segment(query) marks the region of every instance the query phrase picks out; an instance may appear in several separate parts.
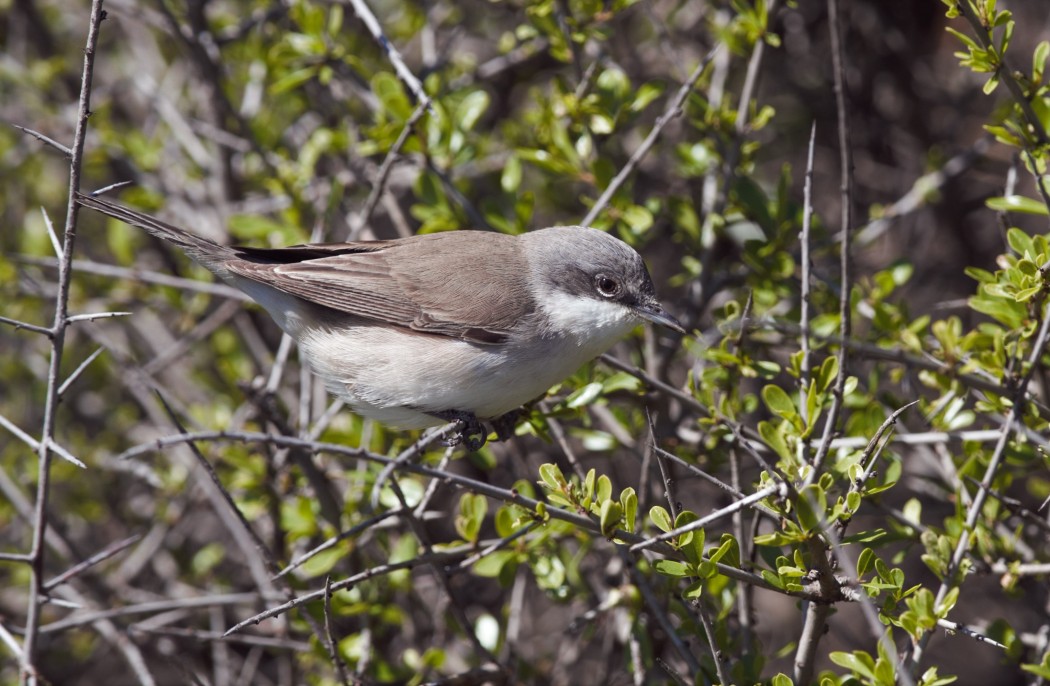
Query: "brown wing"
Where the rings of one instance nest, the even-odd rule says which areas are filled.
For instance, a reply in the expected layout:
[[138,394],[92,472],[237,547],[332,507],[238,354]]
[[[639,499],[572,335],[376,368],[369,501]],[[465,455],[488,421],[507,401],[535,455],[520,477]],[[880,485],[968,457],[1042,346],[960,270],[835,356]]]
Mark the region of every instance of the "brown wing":
[[485,344],[502,343],[520,321],[536,309],[526,282],[526,268],[518,240],[507,235],[469,231],[456,231],[391,241],[315,245],[278,249],[237,248],[238,258],[226,262],[230,272],[272,287],[312,303],[349,314],[426,333],[449,336]]

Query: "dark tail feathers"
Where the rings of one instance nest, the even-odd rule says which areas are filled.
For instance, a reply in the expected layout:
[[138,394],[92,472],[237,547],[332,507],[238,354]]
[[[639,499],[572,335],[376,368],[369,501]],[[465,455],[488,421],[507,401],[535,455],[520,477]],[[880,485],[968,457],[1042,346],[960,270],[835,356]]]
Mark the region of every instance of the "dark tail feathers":
[[149,215],[103,199],[77,192],[76,201],[81,205],[112,217],[130,225],[140,228],[178,247],[193,259],[220,277],[229,276],[225,264],[228,259],[236,257],[235,251],[229,248],[159,220]]

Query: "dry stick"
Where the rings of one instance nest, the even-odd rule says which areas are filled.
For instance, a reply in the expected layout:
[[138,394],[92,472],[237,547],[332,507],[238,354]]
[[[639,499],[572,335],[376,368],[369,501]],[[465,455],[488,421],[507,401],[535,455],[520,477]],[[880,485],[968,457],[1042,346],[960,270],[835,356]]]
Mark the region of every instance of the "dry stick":
[[629,364],[622,362],[608,353],[603,353],[598,359],[616,369],[627,373],[642,381],[649,386],[678,400],[698,413],[705,417],[712,417],[712,412],[689,394],[666,383]]
[[[240,526],[240,531],[231,526],[233,535],[246,534],[254,546],[258,557],[269,570],[271,577],[265,581],[272,581],[279,568],[269,549],[236,504],[211,464],[193,442],[186,443],[200,466],[206,473],[227,507],[227,512],[233,514]],[[303,617],[317,639],[323,643],[324,639],[323,631],[313,616],[306,612]],[[185,430],[163,397],[158,391],[158,397],[180,434],[185,435]],[[285,596],[291,598],[294,594],[291,585],[285,579],[281,579]],[[222,516],[221,508],[216,507],[217,513]],[[266,583],[259,583],[260,589],[265,588]]]
[[425,96],[419,103],[414,111],[403,127],[397,139],[386,155],[379,169],[368,198],[354,226],[350,230],[347,240],[352,241],[358,240],[362,232],[370,220],[382,194],[385,190],[387,181],[394,164],[399,155],[401,150],[415,126],[429,108],[431,101],[429,96]]
[[41,334],[51,338],[53,337],[53,330],[49,328],[28,323],[6,317],[0,316],[0,323],[8,324],[14,327],[16,331],[22,329],[35,333]]
[[[498,658],[485,646],[481,642],[469,620],[464,609],[458,604],[450,581],[449,574],[443,566],[436,563],[430,563],[429,565],[435,577],[442,587],[449,601],[448,607],[453,618],[460,627],[468,641],[478,653],[494,664],[499,664]],[[389,480],[390,486],[403,512],[402,517],[410,527],[414,536],[422,547],[426,555],[432,554],[434,550],[430,537],[408,503],[396,477],[392,476]]]
[[[1009,395],[1015,390],[993,380],[957,371],[956,366],[951,363],[917,357],[900,351],[881,348],[873,344],[850,340],[846,344],[851,352],[865,358],[887,361],[922,370],[926,370],[946,375],[969,387],[998,395]],[[776,321],[766,318],[758,323],[770,329],[786,333],[798,333],[798,327],[792,323]],[[1050,407],[1043,403],[1029,393],[1024,400],[1038,410],[1042,418],[1050,421]],[[826,341],[833,340],[834,336],[811,332],[811,337]],[[837,446],[839,442],[847,439],[837,439],[833,446]]]
[[844,399],[844,387],[847,376],[848,350],[847,342],[851,333],[851,310],[850,305],[851,277],[850,250],[853,192],[853,162],[846,99],[846,89],[840,24],[838,12],[838,0],[827,0],[829,23],[840,153],[841,181],[840,191],[841,213],[840,221],[842,235],[840,257],[840,270],[841,292],[840,298],[839,367],[833,391],[833,399],[825,425],[821,443],[812,463],[813,468],[806,480],[807,485],[813,483],[820,475],[824,460],[830,449],[831,438],[836,428]]
[[364,0],[348,0],[354,11],[365,25],[394,67],[398,76],[410,90],[419,102],[423,102],[427,97],[421,82],[415,76],[404,62],[399,52],[385,35],[378,21]]
[[495,230],[464,194],[456,187],[448,173],[444,169],[438,168],[430,157],[425,157],[425,163],[427,169],[438,177],[446,194],[454,200],[465,212],[469,221],[473,224],[474,228],[490,231]]
[[937,624],[940,627],[945,629],[948,634],[960,633],[980,643],[985,643],[999,648],[1003,650],[1008,650],[1006,646],[980,633],[980,632],[959,623],[943,619],[938,619]]
[[680,501],[676,498],[674,476],[669,465],[665,463],[665,454],[671,454],[656,448],[656,441],[653,429],[652,421],[647,408],[646,413],[649,431],[649,439],[650,452],[656,455],[657,463],[661,477],[661,481],[664,487],[664,494],[669,506],[669,513],[672,522],[676,521],[681,509]]
[[[1025,520],[1029,523],[1045,531],[1050,532],[1050,523],[1029,508],[1025,507],[1021,501],[1003,494],[994,489],[988,489],[988,494],[1000,502],[1015,515]],[[974,485],[979,487],[980,482],[965,474],[964,479]]]
[[99,347],[80,364],[66,379],[59,388],[57,393],[60,398],[65,394],[68,389],[81,375],[94,360],[98,358],[105,349],[104,347]]
[[638,569],[626,547],[621,545],[614,545],[617,553],[628,570],[634,585],[639,591],[646,606],[668,637],[681,657],[685,660],[690,670],[690,683],[695,683],[696,676],[701,672],[701,666],[690,650],[688,645],[679,635],[652,589],[647,578]]
[[[756,42],[754,49],[748,63],[744,85],[741,91],[735,123],[735,129],[738,136],[742,136],[745,132],[745,123],[747,122],[752,96],[757,87],[758,77],[766,46],[766,42],[761,36]],[[769,0],[766,10],[767,18],[775,13],[777,0]]]
[[373,510],[378,509],[382,487],[391,476],[395,470],[421,457],[424,451],[433,443],[438,440],[447,432],[456,430],[461,422],[452,422],[440,428],[422,436],[396,458],[390,461],[377,476],[371,492],[370,505]]
[[32,560],[25,636],[20,671],[20,680],[25,684],[36,685],[38,676],[35,664],[43,588],[44,563],[46,550],[44,543],[50,488],[50,470],[62,360],[67,323],[68,304],[72,275],[71,264],[76,238],[76,228],[79,206],[75,200],[75,193],[80,187],[81,170],[88,118],[90,113],[91,84],[100,24],[104,17],[101,0],[93,0],[85,49],[76,127],[70,157],[70,175],[66,219],[58,278],[58,292],[56,298],[50,361],[43,422],[38,453],[38,480],[30,556]]
[[[423,518],[430,503],[442,483],[437,480],[431,480],[428,484],[426,490],[416,506],[413,510],[413,515],[417,518]],[[445,470],[452,459],[455,450],[455,446],[448,446],[436,468],[440,470]]]
[[[889,442],[889,435],[886,441],[881,440],[884,434],[888,432],[904,411],[917,404],[920,400],[915,400],[895,410],[883,423],[869,442],[858,462],[862,466],[862,470],[858,478],[850,484],[849,493],[857,493],[864,489],[867,481],[871,476],[875,462]],[[840,519],[837,525],[837,535],[841,538],[844,534],[850,519]]]
[[733,683],[727,671],[726,659],[723,653],[718,647],[712,621],[702,598],[696,598],[691,603],[699,619],[710,647],[719,680],[720,686],[732,686]]
[[[900,665],[900,659],[891,635],[887,630],[880,618],[879,611],[874,602],[863,589],[858,589],[857,597],[867,626],[872,635],[878,643],[882,645],[884,652],[889,656],[891,664]],[[859,574],[852,558],[848,555],[840,554],[842,543],[832,527],[824,527],[825,533],[829,538],[834,555],[841,565],[847,577],[859,583]],[[896,670],[898,682],[901,686],[913,686],[915,681],[903,670]]]
[[[693,475],[699,477],[738,499],[744,498],[747,494],[713,476],[673,454],[654,445],[653,452],[659,457],[670,461],[686,469]],[[677,502],[671,506],[676,518],[677,515]],[[669,501],[673,499],[673,494],[668,494]],[[663,474],[664,481],[666,487],[667,476]],[[660,472],[664,473],[662,467]]]
[[[832,399],[820,444],[804,484],[810,485],[820,476],[825,458],[830,450],[833,435],[839,420],[847,375],[848,351],[847,343],[851,332],[851,291],[850,250],[853,190],[853,165],[846,101],[846,90],[838,0],[827,0],[828,16],[840,154],[841,180],[841,224],[840,279],[841,283],[838,367]],[[821,603],[808,605],[794,664],[795,683],[809,683],[812,679],[817,647],[826,627],[830,604]],[[830,603],[838,591],[838,583],[833,577],[824,542],[814,536],[808,540],[812,563],[818,572],[821,592]]]
[[11,125],[28,135],[37,139],[61,152],[64,156],[68,158],[72,157],[73,153],[72,149],[36,131],[16,124]]
[[193,328],[176,339],[173,344],[162,350],[146,364],[141,368],[144,373],[151,376],[169,369],[172,364],[194,349],[195,345],[229,322],[233,318],[243,311],[241,302],[236,300],[226,300],[204,318],[196,322]]
[[55,231],[53,223],[49,215],[44,207],[41,207],[41,210],[49,238],[51,241],[56,257],[61,258],[63,253],[61,243]]
[[631,662],[631,671],[634,686],[644,686],[646,679],[646,673],[640,642],[633,631],[628,634],[629,650]]
[[538,405],[540,410],[547,416],[547,423],[550,429],[551,434],[569,463],[574,473],[582,482],[586,477],[586,473],[574,451],[569,444],[567,435],[559,421],[550,416],[551,410],[550,404],[546,401],[541,401]]
[[455,567],[448,571],[455,573],[464,571],[480,560],[506,547],[511,543],[520,538],[526,535],[538,527],[544,524],[543,520],[536,519],[518,530],[482,548],[462,561]]
[[[753,601],[753,589],[745,584],[739,590],[735,609],[740,626],[744,654],[750,651],[753,641],[752,623]],[[745,535],[743,511],[739,510],[732,514],[731,527],[740,549],[740,560],[749,558],[748,540]],[[753,305],[753,294],[750,290],[740,321],[740,330],[734,345],[735,350],[739,355],[744,351]],[[715,646],[714,638],[708,626],[710,621],[701,598],[692,601],[704,625],[723,684],[729,683],[724,680],[722,660]],[[732,487],[737,490],[741,489],[740,468],[740,455],[736,447],[731,447],[729,453],[730,478]],[[739,386],[739,372],[735,370],[730,372],[729,387]],[[735,427],[731,427],[739,442],[743,441]],[[770,470],[770,475],[775,474]]]
[[142,538],[141,534],[137,534],[111,545],[42,585],[44,591],[49,591],[66,582],[94,566],[114,556],[138,541]]
[[[70,617],[43,625],[40,629],[41,634],[51,634],[109,619],[146,614],[158,614],[166,612],[196,608],[207,608],[222,606],[256,605],[260,600],[260,594],[256,592],[159,600],[91,612]],[[276,600],[273,596],[264,596],[263,599]]]
[[941,197],[935,192],[941,190],[952,180],[970,168],[977,161],[983,158],[985,152],[991,147],[993,138],[989,135],[979,139],[968,148],[950,159],[939,168],[924,175],[915,180],[907,192],[891,204],[883,208],[879,217],[858,228],[853,242],[856,247],[867,247],[889,230],[895,221],[915,212],[928,204],[931,197]]
[[400,509],[394,509],[376,515],[367,519],[329,539],[298,557],[277,573],[273,578],[278,578],[284,576],[293,571],[317,555],[342,541],[357,535],[388,519],[401,513]]
[[652,537],[646,538],[630,547],[630,552],[637,552],[651,547],[655,544],[668,541],[681,535],[698,529],[731,515],[737,511],[771,496],[776,495],[783,497],[787,495],[788,489],[784,482],[767,487],[729,505],[690,523]]
[[324,616],[325,644],[330,659],[335,666],[340,680],[345,686],[349,686],[351,682],[347,673],[346,666],[338,650],[338,645],[333,633],[331,611],[331,579],[329,575],[325,576],[325,590],[323,608]]
[[[1048,191],[1047,184],[1045,176],[1036,175],[1035,181],[1036,183],[1037,189],[1047,209],[1050,209],[1050,191]],[[1034,156],[1031,151],[1026,149],[1024,152],[1028,159],[1032,169],[1038,169],[1039,167]]]
[[0,624],[0,643],[3,643],[12,653],[17,659],[21,660],[23,652],[21,646],[12,634],[5,627],[1,621]]
[[708,53],[677,92],[676,96],[669,103],[663,114],[657,119],[650,133],[611,182],[582,221],[581,225],[590,226],[606,206],[614,194],[627,179],[652,147],[666,126],[675,118],[681,114],[681,109],[686,99],[707,66],[716,53],[722,47],[720,43]]
[[101,313],[90,313],[74,315],[67,317],[66,322],[71,323],[83,321],[90,321],[107,318],[126,316],[130,316],[132,312],[105,312]]
[[[364,449],[283,436],[251,432],[208,431],[163,437],[124,451],[116,459],[128,459],[172,445],[194,441],[230,441],[267,443],[281,447],[298,447],[355,459],[360,459],[387,466],[395,464],[395,459],[372,453]],[[540,501],[528,498],[513,490],[501,488],[458,474],[438,470],[410,462],[406,462],[396,467],[402,470],[455,485],[461,488],[535,511]],[[785,595],[805,599],[819,599],[819,594],[806,591],[789,591],[772,586],[760,576],[717,562],[716,569],[727,577]],[[547,515],[594,533],[602,534],[597,519],[566,510],[547,507]],[[612,533],[613,538],[635,544],[644,540],[641,536],[621,530]],[[663,554],[674,555],[678,554],[670,545],[658,545],[654,546]]]
[[[993,481],[1001,465],[1010,436],[1015,432],[1015,426],[1022,426],[1027,388],[1043,354],[1050,336],[1050,302],[1044,307],[1042,324],[1028,361],[1028,368],[1018,384],[1012,398],[1011,412],[1003,424],[999,440],[996,445],[977,492],[968,509],[966,520],[944,577],[935,596],[934,608],[941,604],[951,589],[961,584],[961,580],[956,579],[961,563],[968,553],[971,539]],[[931,636],[931,632],[927,631],[922,634],[909,660],[908,671],[914,677],[918,672],[925,648]]]
[[[752,589],[748,586],[739,588],[736,606],[736,612],[741,631],[742,652],[747,655],[752,648],[753,631],[752,620],[754,606]],[[745,534],[743,511],[734,512],[731,519],[732,532],[737,539],[741,561],[750,558],[749,538]],[[736,448],[730,447],[730,480],[734,489],[741,490],[740,457]]]
[[[0,414],[0,426],[6,429],[16,437],[36,452],[40,451],[42,447],[42,442],[38,441],[18,427],[4,416]],[[81,468],[86,468],[86,465],[53,440],[49,444],[50,449],[67,461]]]
[[263,620],[275,617],[309,602],[321,598],[326,594],[352,587],[363,581],[402,570],[411,569],[425,565],[443,564],[467,554],[474,549],[467,545],[459,549],[451,551],[439,551],[423,554],[409,560],[376,566],[331,584],[324,588],[295,597],[279,605],[270,608],[238,623],[226,631],[223,636],[230,636],[239,632],[250,625],[257,625]]
[[[808,148],[804,187],[804,199],[803,220],[801,234],[801,285],[799,327],[802,358],[800,368],[800,388],[804,394],[809,386],[812,362],[810,344],[811,266],[810,245],[810,236],[813,210],[812,205],[812,188],[815,146],[816,121],[812,123]],[[800,403],[804,422],[808,423],[806,403]]]
[[[72,266],[75,271],[124,280],[155,284],[247,302],[253,302],[245,293],[222,283],[203,281],[172,276],[158,272],[136,268],[128,268],[86,260],[73,260]],[[60,260],[22,255],[16,255],[11,258],[18,263],[51,268],[59,267]],[[41,331],[51,335],[51,330]]]
[[224,638],[220,632],[191,629],[176,627],[156,627],[133,624],[127,627],[128,633],[139,633],[149,635],[182,638],[189,638],[199,642],[221,641],[228,643],[286,650],[302,653],[308,653],[314,648],[309,642],[286,639],[249,635],[228,637]]

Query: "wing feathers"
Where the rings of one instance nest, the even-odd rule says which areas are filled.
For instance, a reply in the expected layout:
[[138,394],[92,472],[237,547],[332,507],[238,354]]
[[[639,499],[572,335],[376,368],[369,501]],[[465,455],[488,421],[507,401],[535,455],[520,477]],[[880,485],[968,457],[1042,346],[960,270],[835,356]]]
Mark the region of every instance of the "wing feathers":
[[453,337],[481,344],[496,344],[504,341],[537,310],[527,280],[528,272],[519,237],[471,231],[454,231],[387,241],[301,245],[277,249],[222,246],[149,216],[101,198],[78,194],[77,202],[141,228],[181,248],[213,273],[235,284],[244,278],[338,312],[424,333]]
[[[526,267],[517,239],[499,234],[486,234],[479,247],[478,232],[459,231],[384,242],[298,247],[279,250],[238,250],[243,257],[226,262],[230,272],[322,306],[348,314],[425,333],[454,337],[481,344],[495,344],[505,341],[521,321],[536,310],[526,280]],[[479,273],[478,264],[496,265]]]

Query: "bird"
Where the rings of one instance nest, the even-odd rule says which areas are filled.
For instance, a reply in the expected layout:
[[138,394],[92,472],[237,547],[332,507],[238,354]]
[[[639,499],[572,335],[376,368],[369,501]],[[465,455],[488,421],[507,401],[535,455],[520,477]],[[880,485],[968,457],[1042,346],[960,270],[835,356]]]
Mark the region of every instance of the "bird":
[[225,246],[105,198],[77,193],[79,204],[141,229],[173,245],[222,280],[240,290],[265,309],[281,329],[297,343],[302,357],[333,395],[343,399],[355,413],[398,429],[420,429],[457,420],[469,449],[477,449],[487,441],[481,422],[491,422],[502,439],[521,406],[540,397],[646,320],[684,334],[683,326],[658,301],[651,276],[638,252],[605,231],[581,226],[555,226],[514,235],[481,230],[457,230],[386,240],[307,244],[280,248]]

